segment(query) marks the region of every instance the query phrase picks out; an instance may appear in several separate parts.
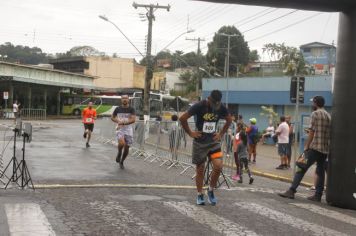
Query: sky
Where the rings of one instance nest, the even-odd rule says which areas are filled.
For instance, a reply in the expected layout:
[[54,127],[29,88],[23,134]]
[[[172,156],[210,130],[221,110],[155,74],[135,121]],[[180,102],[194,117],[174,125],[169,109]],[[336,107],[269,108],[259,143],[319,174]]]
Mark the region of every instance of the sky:
[[[0,18],[0,44],[7,42],[14,44],[41,48],[43,52],[48,53],[67,52],[71,47],[86,45],[91,46],[108,55],[115,53],[120,57],[141,59],[140,54],[114,26],[98,17],[103,14],[120,29],[133,43],[141,53],[145,54],[145,42],[148,26],[148,21],[140,18],[140,14],[146,14],[147,10],[143,8],[135,9],[132,5],[133,1],[121,0],[21,0],[0,0],[1,11]],[[158,1],[136,0],[138,4],[158,4],[164,6],[170,5],[170,10],[158,9],[154,12],[152,54],[156,54],[170,44],[167,49],[171,51],[180,50],[186,53],[197,50],[197,41],[187,40],[185,38],[195,39],[199,37],[205,40],[200,43],[203,52],[207,52],[207,43],[211,42],[215,32],[224,25],[234,25],[243,35],[251,50],[258,50],[262,60],[267,61],[271,59],[266,53],[262,53],[263,44],[272,43],[284,43],[288,46],[298,47],[301,45],[317,41],[328,44],[337,43],[338,13],[321,12],[228,4],[222,4],[185,0],[162,0]],[[188,29],[195,32],[186,33]]]

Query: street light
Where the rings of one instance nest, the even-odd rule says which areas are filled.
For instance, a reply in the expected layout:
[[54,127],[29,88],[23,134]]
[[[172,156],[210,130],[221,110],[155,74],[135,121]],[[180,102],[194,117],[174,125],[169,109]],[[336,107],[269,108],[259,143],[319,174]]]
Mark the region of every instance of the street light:
[[162,49],[159,51],[163,51],[164,50],[176,41],[177,39],[186,34],[194,32],[196,30],[190,29],[192,30],[186,30],[188,31],[184,32],[179,35],[169,43]]
[[109,20],[106,16],[102,15],[99,15],[99,19],[100,17],[101,19],[110,23],[117,29],[120,31],[120,32],[130,43],[137,51],[142,57],[145,57],[140,51],[132,42],[121,30],[116,24]]

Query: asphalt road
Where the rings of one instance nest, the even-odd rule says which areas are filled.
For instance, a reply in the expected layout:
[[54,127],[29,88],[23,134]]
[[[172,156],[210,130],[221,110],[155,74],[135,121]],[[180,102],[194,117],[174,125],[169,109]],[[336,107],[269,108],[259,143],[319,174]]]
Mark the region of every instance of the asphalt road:
[[[194,188],[193,170],[189,169],[181,175],[182,168],[174,167],[167,169],[168,165],[160,166],[161,162],[144,161],[141,157],[129,156],[122,171],[114,160],[116,148],[109,144],[103,144],[98,137],[94,138],[90,148],[85,148],[82,125],[76,120],[42,122],[34,124],[33,142],[26,144],[25,158],[36,190],[28,189],[22,190],[12,183],[8,189],[0,190],[0,235],[210,235],[356,235],[356,211],[336,208],[327,205],[323,199],[323,203],[312,203],[305,198],[313,193],[301,186],[295,200],[283,199],[276,194],[288,188],[289,184],[275,180],[256,176],[253,184],[235,184],[229,188],[224,184],[215,193],[218,198],[218,205],[195,206],[196,192]],[[3,155],[4,167],[12,156],[12,143],[10,143]],[[0,148],[3,148],[10,133],[0,132]],[[20,160],[22,143],[18,142],[16,155]],[[11,177],[11,169],[5,174]]]

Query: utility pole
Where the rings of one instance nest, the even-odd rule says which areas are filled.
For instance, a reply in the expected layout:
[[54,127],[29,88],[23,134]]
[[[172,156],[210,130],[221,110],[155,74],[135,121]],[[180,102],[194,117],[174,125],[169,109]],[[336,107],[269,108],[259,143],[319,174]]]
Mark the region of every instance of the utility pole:
[[197,39],[195,38],[186,38],[186,40],[194,41],[198,41],[197,58],[197,69],[196,67],[197,72],[197,76],[198,80],[197,78],[196,88],[196,92],[197,96],[199,94],[199,90],[200,80],[201,79],[199,75],[199,71],[200,63],[199,56],[201,53],[200,47],[200,43],[201,41],[205,41],[206,40],[199,37]]
[[136,9],[140,7],[145,8],[147,11],[146,15],[148,20],[148,30],[147,41],[146,62],[146,70],[145,77],[144,92],[143,96],[144,104],[143,112],[145,115],[149,115],[150,108],[149,105],[149,98],[151,85],[151,81],[153,77],[153,64],[151,56],[152,38],[152,30],[153,20],[155,20],[154,11],[156,9],[166,9],[168,12],[170,9],[170,5],[164,6],[160,6],[159,4],[153,5],[155,4],[138,4],[134,2],[133,3],[133,7]]
[[[230,54],[230,38],[233,37],[239,37],[239,35],[235,34],[231,35],[223,33],[219,33],[218,35],[225,36],[228,38],[227,55],[225,61],[225,68],[224,72],[226,79],[226,108],[228,108],[228,104],[229,88],[229,79],[230,61],[229,62]],[[237,72],[238,74],[238,71]]]

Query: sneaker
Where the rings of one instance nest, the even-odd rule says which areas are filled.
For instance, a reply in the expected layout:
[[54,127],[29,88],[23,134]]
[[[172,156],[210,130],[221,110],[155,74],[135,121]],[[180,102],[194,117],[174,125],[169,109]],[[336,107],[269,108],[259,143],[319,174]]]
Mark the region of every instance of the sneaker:
[[195,201],[197,201],[197,205],[205,205],[204,194],[200,194],[197,196],[197,200]]
[[317,195],[313,195],[307,198],[307,199],[311,201],[320,202],[321,202],[321,196]]
[[233,177],[232,175],[232,180],[237,181],[240,179],[239,175],[234,175]]
[[284,169],[284,165],[280,164],[282,165],[277,166],[276,169],[283,170]]
[[123,162],[120,162],[120,169],[125,169]]
[[253,164],[256,164],[256,160],[253,160]]
[[249,184],[252,184],[254,180],[254,178],[252,176],[249,181]]
[[209,191],[208,189],[208,200],[211,205],[215,206],[217,202],[217,200],[215,196],[214,197],[214,192],[213,191]]
[[86,143],[86,147],[89,148],[90,147],[89,143]]
[[88,133],[84,132],[83,137],[84,138],[86,138],[87,134]]
[[317,189],[315,188],[317,187],[313,186],[309,188],[309,190],[314,191]]
[[278,193],[278,195],[285,198],[294,199],[295,197],[294,195],[296,194],[291,190],[290,189],[285,192],[283,193]]
[[116,160],[117,163],[120,163],[121,161],[121,156],[117,155]]

